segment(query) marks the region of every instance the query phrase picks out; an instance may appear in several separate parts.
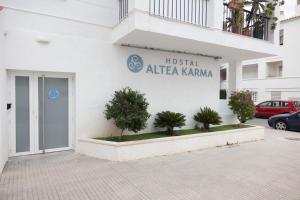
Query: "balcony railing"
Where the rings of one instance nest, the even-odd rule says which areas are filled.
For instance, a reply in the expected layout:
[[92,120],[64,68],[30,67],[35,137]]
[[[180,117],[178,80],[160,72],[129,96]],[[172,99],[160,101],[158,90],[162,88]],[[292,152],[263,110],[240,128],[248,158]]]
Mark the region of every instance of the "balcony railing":
[[[208,26],[208,17],[213,15],[208,15],[210,11],[209,0],[147,0],[142,0],[146,3],[149,3],[149,14],[153,16],[159,17],[176,21],[183,22],[206,27]],[[229,3],[223,3],[224,7],[223,10],[223,30],[229,32],[265,40],[268,40],[269,32],[269,28],[270,18],[263,15],[259,15],[251,12],[251,11],[244,9],[235,8],[231,7]],[[120,22],[128,17],[128,4],[129,0],[119,0],[119,20]],[[210,12],[222,12],[222,11],[214,10]],[[217,19],[222,21],[222,16],[221,19]]]
[[229,32],[243,35],[255,38],[266,40],[268,40],[269,30],[269,24],[270,18],[267,17],[262,15],[255,14],[248,10],[235,8],[231,7],[228,3],[224,3],[223,22],[223,30]]
[[124,19],[128,17],[128,0],[119,0],[119,22],[123,21]]
[[149,13],[154,16],[157,16],[177,21],[194,24],[194,25],[207,26],[208,1],[209,0],[149,0]]

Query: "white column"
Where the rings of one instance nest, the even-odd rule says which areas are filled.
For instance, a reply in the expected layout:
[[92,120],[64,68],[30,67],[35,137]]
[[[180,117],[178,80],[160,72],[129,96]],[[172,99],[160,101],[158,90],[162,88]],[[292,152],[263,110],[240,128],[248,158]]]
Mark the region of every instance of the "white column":
[[228,81],[228,94],[230,97],[231,92],[235,91],[239,89],[237,85],[237,84],[242,78],[242,69],[241,71],[242,66],[242,62],[240,61],[230,61],[228,64],[228,69],[227,74],[228,78],[227,83]]
[[219,29],[223,29],[223,1],[219,0],[212,0],[208,1],[208,12],[207,16],[208,22],[208,27]]
[[149,10],[149,0],[129,0],[128,3],[128,11],[129,13],[136,9],[137,10],[144,11],[148,12]]

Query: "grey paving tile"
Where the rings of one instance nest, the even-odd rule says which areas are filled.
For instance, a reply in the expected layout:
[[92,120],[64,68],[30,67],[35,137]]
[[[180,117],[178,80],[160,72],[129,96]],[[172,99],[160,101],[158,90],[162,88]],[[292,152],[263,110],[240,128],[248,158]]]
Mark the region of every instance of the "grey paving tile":
[[243,144],[231,147],[214,148],[167,156],[157,157],[126,162],[112,162],[89,157],[70,152],[62,152],[43,155],[39,155],[10,158],[0,180],[0,200],[7,200],[106,200],[195,200],[199,199],[212,200],[293,200],[300,200],[300,142],[285,139],[289,137],[300,137],[300,133],[294,132],[279,132],[271,129],[267,129],[265,141]]

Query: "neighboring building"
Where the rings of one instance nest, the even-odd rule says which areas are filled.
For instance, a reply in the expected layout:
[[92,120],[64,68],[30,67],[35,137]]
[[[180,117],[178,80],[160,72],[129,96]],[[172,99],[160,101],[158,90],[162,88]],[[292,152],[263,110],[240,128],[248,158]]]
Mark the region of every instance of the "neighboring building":
[[[283,100],[300,100],[300,71],[299,69],[300,65],[298,60],[300,49],[299,41],[300,29],[300,13],[295,12],[299,7],[299,1],[295,0],[293,1],[285,1],[286,3],[285,7],[281,10],[280,22],[278,23],[279,35],[278,44],[280,47],[280,52],[278,56],[259,59],[249,60],[243,61],[242,66],[239,67],[237,71],[237,88],[240,90],[249,90],[253,92],[253,100],[257,103],[268,100],[282,99]],[[227,88],[227,82],[223,81],[220,86],[222,90]],[[226,64],[221,67],[221,73],[226,73]],[[293,17],[288,13],[294,13]]]
[[236,70],[241,64],[241,60],[257,59],[278,54],[277,39],[278,33],[270,31],[264,26],[265,33],[259,39],[232,33],[226,25],[231,10],[219,0],[176,1],[176,5],[167,0],[29,0],[24,1],[14,0],[1,0],[0,23],[0,91],[0,105],[0,172],[9,155],[14,156],[71,149],[79,151],[78,142],[79,138],[92,138],[98,136],[106,136],[120,133],[111,121],[107,121],[103,115],[105,105],[111,98],[114,91],[129,86],[144,93],[150,104],[149,110],[152,115],[145,132],[155,130],[152,124],[156,113],[163,110],[170,110],[184,113],[187,117],[187,127],[194,127],[193,115],[200,107],[208,106],[224,114],[222,105],[219,101],[219,64],[229,62],[229,90],[236,90]]

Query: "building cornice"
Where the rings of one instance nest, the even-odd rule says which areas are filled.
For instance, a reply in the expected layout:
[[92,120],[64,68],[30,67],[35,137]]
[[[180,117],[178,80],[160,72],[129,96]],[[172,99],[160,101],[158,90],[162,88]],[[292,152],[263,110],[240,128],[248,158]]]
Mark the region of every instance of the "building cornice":
[[289,17],[284,19],[279,22],[283,23],[281,22],[287,22],[293,20],[300,19],[300,15],[294,15],[296,16]]

